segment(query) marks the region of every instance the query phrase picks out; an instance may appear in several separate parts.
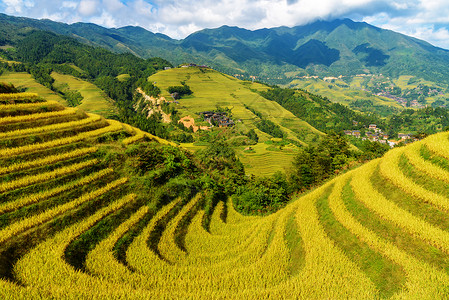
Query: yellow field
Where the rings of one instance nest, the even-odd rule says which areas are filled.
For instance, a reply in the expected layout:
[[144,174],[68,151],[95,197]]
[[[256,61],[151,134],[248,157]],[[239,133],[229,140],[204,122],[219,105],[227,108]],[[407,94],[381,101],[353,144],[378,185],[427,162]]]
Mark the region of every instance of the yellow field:
[[[282,209],[268,216],[242,216],[235,210],[231,199],[220,201],[208,212],[206,205],[209,191],[176,194],[176,189],[168,190],[171,195],[156,207],[152,193],[138,196],[138,184],[115,170],[122,157],[108,157],[107,163],[101,163],[98,152],[104,140],[108,147],[126,147],[127,143],[138,142],[145,133],[118,122],[93,118],[86,113],[82,119],[89,126],[68,128],[67,124],[74,122],[72,113],[64,121],[58,116],[57,132],[49,135],[44,125],[39,125],[42,115],[36,118],[32,114],[49,113],[36,111],[28,115],[35,126],[22,132],[17,140],[5,130],[0,137],[0,299],[384,299],[449,299],[449,133],[445,132],[388,152],[382,157],[346,173],[303,195],[298,196]],[[262,167],[254,172],[264,172],[263,166],[273,163],[263,155],[269,151],[287,157],[293,149],[276,149],[275,145],[260,144],[246,158],[253,158]],[[5,117],[0,124],[26,122],[23,118]],[[123,133],[121,137],[102,139],[103,135]],[[73,263],[72,257],[78,257],[82,265]],[[151,178],[140,178],[145,185]],[[207,213],[210,223],[204,226]],[[19,111],[23,104],[16,104]]]

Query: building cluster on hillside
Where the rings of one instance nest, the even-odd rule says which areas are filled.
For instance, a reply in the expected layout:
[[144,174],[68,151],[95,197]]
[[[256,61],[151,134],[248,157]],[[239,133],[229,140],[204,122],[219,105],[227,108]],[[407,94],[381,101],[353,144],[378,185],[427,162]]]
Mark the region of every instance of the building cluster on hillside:
[[374,142],[379,142],[383,144],[387,144],[391,147],[393,147],[397,144],[401,142],[405,142],[411,139],[416,140],[418,139],[413,138],[411,134],[407,134],[401,133],[398,134],[398,140],[389,140],[389,135],[385,133],[379,128],[378,128],[376,124],[370,124],[363,137],[360,130],[344,130],[345,135],[352,136],[357,138],[361,138],[363,140],[368,140]]
[[377,96],[384,97],[395,101],[399,104],[405,107],[407,103],[407,100],[401,97],[396,96],[389,94],[391,93],[385,92],[380,92],[375,95]]
[[192,63],[188,64],[181,65],[182,68],[192,67],[205,68],[211,68],[210,66],[204,65],[199,65]]
[[203,115],[205,121],[210,122],[208,123],[212,126],[226,127],[230,127],[235,125],[234,121],[228,117],[227,116],[225,112],[204,111],[199,114]]
[[416,100],[416,99],[409,102],[409,101],[407,99],[400,97],[389,94],[391,93],[385,92],[381,92],[376,94],[378,96],[379,96],[394,100],[395,101],[399,104],[405,107],[406,107],[408,103],[410,107],[421,108],[424,106]]

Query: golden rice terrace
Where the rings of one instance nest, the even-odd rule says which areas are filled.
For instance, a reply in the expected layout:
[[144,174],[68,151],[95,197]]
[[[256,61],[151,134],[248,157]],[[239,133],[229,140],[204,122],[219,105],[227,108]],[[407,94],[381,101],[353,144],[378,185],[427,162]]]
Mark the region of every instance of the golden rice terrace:
[[[205,226],[206,209],[202,203],[203,193],[183,193],[155,209],[138,198],[126,178],[114,169],[113,157],[106,161],[98,149],[107,144],[125,148],[130,144],[152,137],[132,127],[43,100],[33,94],[13,94],[0,96],[0,275],[0,299],[262,299],[266,298],[347,299],[401,298],[412,299],[441,299],[449,297],[449,133],[442,133],[405,147],[392,150],[383,157],[345,174],[290,203],[287,207],[267,217],[244,217],[234,210],[231,201],[218,203],[210,214],[210,222]],[[123,222],[108,227],[108,223],[121,213]],[[106,234],[92,230],[100,225],[110,228]]]

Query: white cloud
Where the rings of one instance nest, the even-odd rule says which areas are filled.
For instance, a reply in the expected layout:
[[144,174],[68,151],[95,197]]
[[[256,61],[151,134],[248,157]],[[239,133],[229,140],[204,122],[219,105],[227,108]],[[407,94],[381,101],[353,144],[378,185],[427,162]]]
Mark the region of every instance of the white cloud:
[[119,0],[103,0],[102,2],[104,6],[104,9],[110,12],[117,12],[125,8],[125,5]]
[[116,27],[116,21],[114,17],[108,13],[104,11],[103,11],[101,15],[99,16],[92,17],[89,21],[93,23],[97,24],[101,26],[112,28],[112,27]]
[[97,13],[98,13],[99,5],[98,1],[92,0],[81,0],[78,7],[78,12],[83,16],[91,16]]
[[77,8],[78,4],[77,2],[73,1],[63,1],[62,4],[62,8],[75,9]]
[[26,9],[31,8],[34,6],[34,1],[28,0],[3,0],[2,2],[5,7],[5,12],[10,14],[21,13]]

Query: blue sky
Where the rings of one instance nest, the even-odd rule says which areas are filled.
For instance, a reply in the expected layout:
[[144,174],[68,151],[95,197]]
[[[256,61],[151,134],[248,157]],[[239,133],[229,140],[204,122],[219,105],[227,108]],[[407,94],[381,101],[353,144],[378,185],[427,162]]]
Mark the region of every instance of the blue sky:
[[320,19],[350,18],[356,21],[365,21],[376,26],[396,31],[425,40],[437,46],[449,49],[449,0],[443,0],[65,0],[61,1],[51,0],[1,0],[0,5],[0,12],[12,15],[36,18],[45,18],[66,23],[89,22],[108,27],[120,27],[130,25],[140,26],[152,31],[166,34],[173,38],[183,38],[191,33],[204,28],[214,28],[223,25],[237,26],[252,29],[301,25]]

